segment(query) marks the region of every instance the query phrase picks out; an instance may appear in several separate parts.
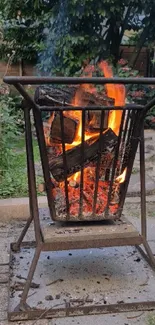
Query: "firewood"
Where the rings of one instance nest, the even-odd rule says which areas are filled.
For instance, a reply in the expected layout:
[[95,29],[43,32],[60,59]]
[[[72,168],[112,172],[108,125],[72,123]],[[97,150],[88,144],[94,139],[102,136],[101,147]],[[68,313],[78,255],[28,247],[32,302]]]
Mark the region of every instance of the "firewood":
[[108,105],[113,105],[114,102],[113,99],[106,97],[105,93],[91,93],[86,90],[81,91],[77,88],[80,86],[69,86],[67,87],[62,88],[44,87],[37,87],[35,93],[34,98],[35,102],[41,106],[53,106],[72,105],[74,99],[78,91],[80,94],[80,101],[82,102],[83,106],[93,105],[97,106]]
[[[79,145],[67,151],[66,150],[67,172],[67,177],[71,176],[73,174],[81,169],[82,158],[81,155],[81,144],[79,144]],[[91,163],[97,161],[98,156],[99,152],[99,138],[98,136],[85,141],[84,145],[84,149],[83,166],[85,167],[89,165]],[[53,159],[53,156],[49,156],[49,168],[51,173],[55,179],[55,180],[59,182],[64,181],[65,177],[64,175],[64,171],[63,154],[61,154],[57,157]],[[101,136],[102,140],[101,141],[102,146],[101,144],[102,159],[108,155],[109,155],[109,152],[112,152],[117,142],[117,137],[114,132],[110,129],[107,129]]]
[[41,106],[58,106],[64,104],[68,105],[71,104],[72,99],[74,98],[77,87],[75,86],[76,87],[71,87],[60,89],[62,88],[44,87],[37,87],[35,93],[34,98],[35,102]]
[[[101,121],[101,117],[102,111],[100,110],[90,110],[88,114],[89,120],[89,129],[92,130],[98,130],[100,129]],[[108,127],[108,111],[104,111],[104,115],[103,118],[104,120],[103,125],[103,129],[107,129]]]
[[[76,130],[77,128],[78,122],[68,117],[64,117],[64,142],[70,144],[72,143],[75,137]],[[57,140],[55,141],[61,142],[62,137],[61,128],[60,116],[61,115],[57,114],[54,119],[51,125],[51,130],[50,134],[51,142],[53,141],[51,140]]]

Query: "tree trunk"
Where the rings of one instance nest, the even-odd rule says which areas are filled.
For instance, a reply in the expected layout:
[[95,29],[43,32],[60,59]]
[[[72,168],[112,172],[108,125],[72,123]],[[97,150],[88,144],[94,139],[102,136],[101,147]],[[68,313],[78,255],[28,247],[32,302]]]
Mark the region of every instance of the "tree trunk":
[[145,43],[147,36],[149,32],[149,26],[145,26],[140,36],[140,38],[135,48],[134,47],[134,51],[131,57],[129,62],[129,66],[132,68],[134,68],[137,61],[139,55],[142,48]]

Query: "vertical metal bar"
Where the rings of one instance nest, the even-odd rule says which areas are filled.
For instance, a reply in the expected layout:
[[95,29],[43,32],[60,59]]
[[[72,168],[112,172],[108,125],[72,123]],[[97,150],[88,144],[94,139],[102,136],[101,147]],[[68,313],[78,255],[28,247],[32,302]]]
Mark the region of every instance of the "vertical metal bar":
[[130,122],[128,132],[126,132],[127,140],[126,138],[125,147],[124,155],[122,163],[122,171],[121,169],[122,173],[125,167],[126,167],[129,156],[129,154],[131,150],[130,145],[131,147],[131,138],[133,134],[135,124],[137,121],[136,119],[137,111],[132,111],[130,116]]
[[123,125],[124,121],[125,113],[125,111],[123,111],[122,116],[121,123],[120,127],[119,132],[117,143],[115,150],[115,155],[113,163],[112,170],[111,178],[109,188],[108,194],[107,205],[105,211],[105,218],[107,218],[109,209],[109,203],[110,205],[112,191],[114,179],[117,163],[119,155],[119,149],[121,141]]
[[81,167],[80,184],[80,192],[79,209],[79,218],[82,219],[83,209],[83,191],[84,175],[84,149],[85,133],[85,110],[82,110],[82,122],[81,139]]
[[119,174],[123,172],[123,171],[126,166],[124,168],[123,163],[124,157],[126,149],[127,137],[130,120],[130,116],[131,112],[130,110],[126,112],[125,111],[125,115],[126,119],[124,123],[124,130],[122,131],[123,133],[122,139],[121,143],[122,143],[120,151],[121,159],[120,167],[118,171]]
[[26,150],[27,154],[27,164],[28,178],[29,196],[30,206],[32,218],[34,218],[34,225],[36,241],[37,245],[41,241],[40,230],[39,214],[38,205],[37,195],[36,186],[36,179],[35,175],[34,158],[33,152],[32,137],[31,127],[30,114],[30,109],[25,108],[24,110],[25,126]]
[[110,169],[108,169],[110,168],[106,169],[105,176],[105,181],[109,181],[110,173]]
[[65,191],[66,207],[67,220],[69,220],[70,219],[69,204],[68,186],[67,177],[67,163],[66,154],[65,145],[64,138],[65,140],[64,133],[64,120],[63,111],[60,111],[60,115],[61,131],[62,148],[63,158],[64,170],[65,182],[64,180]]
[[52,192],[53,187],[52,184],[50,176],[48,161],[47,153],[43,128],[41,113],[39,110],[37,105],[31,97],[27,94],[25,90],[20,83],[15,85],[16,88],[25,99],[29,105],[33,110],[34,119],[38,141],[40,151],[40,155],[41,159],[43,172],[46,188],[48,203],[49,208],[51,216],[55,221],[56,218],[56,214],[54,200]]
[[[125,183],[122,184],[121,199],[119,204],[120,212],[120,217],[121,215],[121,214],[125,199],[129,182],[130,180],[132,170],[137,149],[140,138],[141,128],[142,125],[141,114],[142,113],[137,111],[135,117],[135,124],[133,129],[132,127],[132,133],[130,139],[130,149],[128,152],[128,156],[127,154],[128,159],[126,163],[127,165],[127,172],[126,179]],[[125,163],[125,157],[124,159],[124,165]]]
[[146,213],[146,196],[145,179],[145,152],[144,135],[144,125],[143,125],[141,133],[140,146],[140,176],[141,194],[141,230],[142,234],[146,239],[147,235],[147,230]]
[[93,210],[93,215],[97,214],[96,213],[97,193],[98,195],[98,186],[100,170],[100,166],[102,154],[102,137],[101,137],[103,132],[104,116],[104,111],[102,108],[101,115],[100,131],[99,140],[98,157],[96,165],[96,169],[95,174],[96,172],[95,181],[95,188],[94,193]]

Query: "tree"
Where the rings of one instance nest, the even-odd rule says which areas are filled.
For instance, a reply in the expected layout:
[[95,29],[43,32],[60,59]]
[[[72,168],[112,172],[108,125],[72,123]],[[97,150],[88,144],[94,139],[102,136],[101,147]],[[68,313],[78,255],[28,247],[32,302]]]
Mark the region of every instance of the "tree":
[[[124,31],[131,29],[142,32],[136,49],[137,53],[147,40],[153,39],[155,32],[155,28],[153,22],[153,18],[155,11],[155,5],[154,0],[137,0],[72,0],[23,0],[21,5],[21,0],[0,0],[0,10],[3,20],[2,24],[4,37],[0,52],[0,57],[5,58],[14,51],[16,60],[30,60],[37,61],[40,70],[47,74],[56,73],[70,75],[75,74],[85,62],[92,61],[96,62],[102,59],[110,58],[115,65],[119,58],[119,49],[124,35]],[[134,66],[136,59],[136,54],[131,59],[131,65]],[[145,17],[140,19],[141,13]]]
[[49,73],[57,67],[57,70],[63,74],[73,74],[80,69],[84,62],[92,60],[97,61],[106,58],[111,58],[114,64],[116,64],[119,58],[119,49],[125,30],[130,29],[138,30],[140,28],[139,21],[139,15],[142,10],[142,0],[107,0],[103,1],[83,0],[66,0],[68,1],[59,0],[59,4],[55,8],[55,13],[49,29],[45,50],[40,57],[40,66],[44,71]]
[[36,1],[28,0],[22,0],[22,4],[20,0],[0,0],[1,26],[3,33],[3,41],[1,45],[0,52],[0,58],[6,59],[14,52],[14,61],[23,60],[32,61],[36,62],[37,57],[37,53],[43,48],[43,41],[44,37],[43,33],[44,25],[44,20],[48,14],[48,8],[47,4],[43,4],[42,0],[34,0]]
[[129,64],[132,68],[134,67],[140,52],[141,48],[145,45],[147,45],[155,41],[155,26],[154,22],[155,12],[155,1],[153,0],[146,0],[143,4],[141,11],[145,14],[143,20],[142,18],[140,29],[141,27],[141,32],[137,43],[134,50],[133,54],[130,59]]

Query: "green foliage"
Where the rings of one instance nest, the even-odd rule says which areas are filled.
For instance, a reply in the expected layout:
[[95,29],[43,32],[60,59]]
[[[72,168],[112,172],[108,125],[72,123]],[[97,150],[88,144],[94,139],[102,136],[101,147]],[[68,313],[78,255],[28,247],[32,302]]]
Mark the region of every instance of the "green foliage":
[[[13,141],[11,144],[10,152],[7,151],[7,159],[11,159],[11,163],[7,168],[1,177],[0,188],[0,198],[15,197],[19,197],[28,196],[28,185],[27,174],[26,159],[25,144],[25,140],[24,142],[22,137],[20,142],[18,141]],[[39,151],[36,141],[34,144],[34,156],[36,161],[40,160],[39,159]],[[37,184],[42,183],[43,180],[42,177],[37,176]]]
[[1,26],[3,33],[3,41],[0,48],[0,59],[8,59],[8,56],[14,55],[14,61],[22,60],[23,59],[27,61],[37,61],[37,54],[44,46],[42,41],[44,37],[43,33],[44,25],[44,20],[49,19],[48,12],[48,6],[43,4],[43,0],[34,0],[36,1],[26,0],[22,1],[16,0],[15,1],[11,0],[10,1],[4,0],[0,0]]
[[119,58],[119,49],[125,30],[129,30],[140,31],[147,26],[149,26],[150,32],[148,33],[146,41],[148,41],[148,38],[154,37],[155,31],[153,20],[153,15],[155,8],[155,4],[152,0],[148,0],[144,3],[142,0],[130,1],[111,0],[101,1],[84,0],[80,1],[72,0],[65,1],[59,0],[54,7],[52,19],[48,27],[48,32],[46,40],[46,45],[40,59],[40,69],[47,73],[56,72],[57,74],[68,75],[74,75],[79,69],[85,60],[96,62],[102,59],[111,57],[115,65]]
[[[6,59],[14,53],[14,61],[23,60],[35,61],[39,58],[39,66],[40,70],[47,74],[55,72],[58,74],[73,75],[77,72],[85,60],[96,62],[111,56],[115,66],[119,58],[119,49],[125,30],[143,31],[145,27],[149,28],[145,42],[150,42],[154,40],[155,30],[154,18],[155,10],[155,4],[154,0],[130,0],[107,0],[103,1],[83,0],[79,1],[75,0],[48,0],[23,0],[21,5],[21,0],[0,0],[0,22],[1,20],[0,32],[3,33],[3,41],[0,48],[0,58]],[[140,41],[140,34],[138,36]]]
[[111,1],[107,0],[103,2],[101,1],[84,0],[80,2],[75,0],[69,0],[64,3],[64,2],[60,0],[59,5],[55,9],[55,14],[49,28],[45,50],[42,54],[40,68],[46,72],[56,71],[58,73],[60,70],[62,74],[71,75],[78,71],[85,60],[92,60],[97,61],[102,58],[106,58],[110,55],[114,57],[118,55],[118,51],[121,40],[121,36],[119,33],[119,28],[123,23],[123,15],[126,5],[128,5],[127,0],[121,1]]
[[0,158],[1,174],[2,176],[6,169],[10,167],[12,162],[10,158],[11,151],[10,146],[10,141],[16,139],[16,138],[19,134],[19,124],[21,127],[21,113],[16,113],[15,115],[15,103],[17,99],[17,98],[13,99],[7,95],[1,95],[0,108],[0,127],[1,125],[0,132],[1,130],[0,139]]
[[[28,196],[27,174],[26,163],[26,158],[25,141],[23,135],[23,111],[19,108],[21,100],[20,96],[15,96],[11,97],[9,90],[6,86],[2,85],[0,87],[0,198],[13,197]],[[37,162],[39,159],[39,150],[36,141],[34,143],[34,157]],[[37,182],[41,181],[43,177],[37,177]]]

